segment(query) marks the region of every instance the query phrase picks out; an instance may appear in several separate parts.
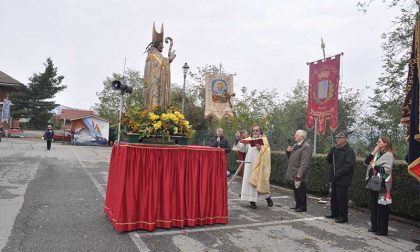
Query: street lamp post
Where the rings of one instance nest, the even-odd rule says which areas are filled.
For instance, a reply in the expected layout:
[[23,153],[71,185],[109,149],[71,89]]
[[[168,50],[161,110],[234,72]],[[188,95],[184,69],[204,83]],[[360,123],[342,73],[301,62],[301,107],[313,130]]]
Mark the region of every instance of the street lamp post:
[[185,92],[186,76],[188,72],[189,68],[189,67],[187,63],[185,63],[182,68],[183,69],[184,77],[183,87],[182,102],[181,113],[184,114],[185,97]]

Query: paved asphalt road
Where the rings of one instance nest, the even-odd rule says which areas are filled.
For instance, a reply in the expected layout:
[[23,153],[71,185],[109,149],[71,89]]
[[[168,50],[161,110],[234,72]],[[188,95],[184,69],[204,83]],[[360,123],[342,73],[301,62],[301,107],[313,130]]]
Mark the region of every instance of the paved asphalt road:
[[51,151],[47,151],[45,142],[37,140],[3,138],[0,144],[0,250],[5,251],[237,251],[400,251],[413,251],[417,245],[411,239],[420,237],[420,229],[415,226],[392,220],[388,237],[379,237],[367,232],[369,224],[369,212],[351,209],[349,224],[338,224],[322,217],[329,212],[329,205],[318,204],[315,198],[309,199],[307,213],[297,213],[288,208],[293,205],[292,193],[286,189],[273,187],[272,192],[275,207],[268,208],[263,197],[258,203],[258,210],[250,209],[249,203],[238,200],[241,179],[235,180],[229,191],[229,224],[169,230],[161,229],[151,232],[140,231],[128,233],[116,232],[103,212],[103,207],[111,148],[103,147],[73,146],[54,143]]

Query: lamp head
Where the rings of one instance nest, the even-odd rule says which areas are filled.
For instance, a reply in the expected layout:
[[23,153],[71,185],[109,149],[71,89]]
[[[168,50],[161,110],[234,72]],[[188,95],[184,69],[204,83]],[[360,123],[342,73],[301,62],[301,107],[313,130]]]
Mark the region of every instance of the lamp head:
[[188,73],[189,67],[187,63],[185,63],[182,68],[183,70],[184,75],[186,75]]

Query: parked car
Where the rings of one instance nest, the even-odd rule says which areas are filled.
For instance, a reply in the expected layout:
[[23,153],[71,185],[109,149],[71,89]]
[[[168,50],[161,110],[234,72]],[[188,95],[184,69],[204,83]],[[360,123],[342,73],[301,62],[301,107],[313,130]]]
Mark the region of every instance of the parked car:
[[23,130],[22,130],[19,128],[11,128],[7,130],[7,133],[8,137],[17,137],[21,138],[24,137]]
[[66,131],[64,134],[64,138],[63,136],[63,132],[55,131],[53,137],[54,141],[63,141],[63,137],[65,142],[66,141],[70,142],[71,140],[71,135],[70,133]]

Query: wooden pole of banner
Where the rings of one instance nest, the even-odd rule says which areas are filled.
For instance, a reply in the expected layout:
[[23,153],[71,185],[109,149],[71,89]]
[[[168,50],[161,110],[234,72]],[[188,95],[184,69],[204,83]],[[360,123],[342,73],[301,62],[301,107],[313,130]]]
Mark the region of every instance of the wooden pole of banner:
[[[340,57],[340,72],[341,72],[339,76],[339,85],[341,86],[343,83],[343,65],[344,67],[343,61],[343,57]],[[334,146],[335,144],[334,133],[330,125],[331,133],[332,140],[331,144],[333,144],[330,146]],[[342,52],[339,54],[342,56],[345,54]]]
[[66,119],[64,116],[63,129],[63,137],[62,144],[66,143],[65,142],[65,129],[66,123]]
[[[313,154],[316,154],[317,152],[317,138],[318,122],[318,117],[315,118],[314,133],[314,139]],[[321,36],[321,47],[323,54],[323,58],[324,62],[326,60],[325,53],[325,44]]]
[[314,133],[314,139],[313,154],[316,154],[317,150],[317,135],[318,121],[318,117],[315,118]]

